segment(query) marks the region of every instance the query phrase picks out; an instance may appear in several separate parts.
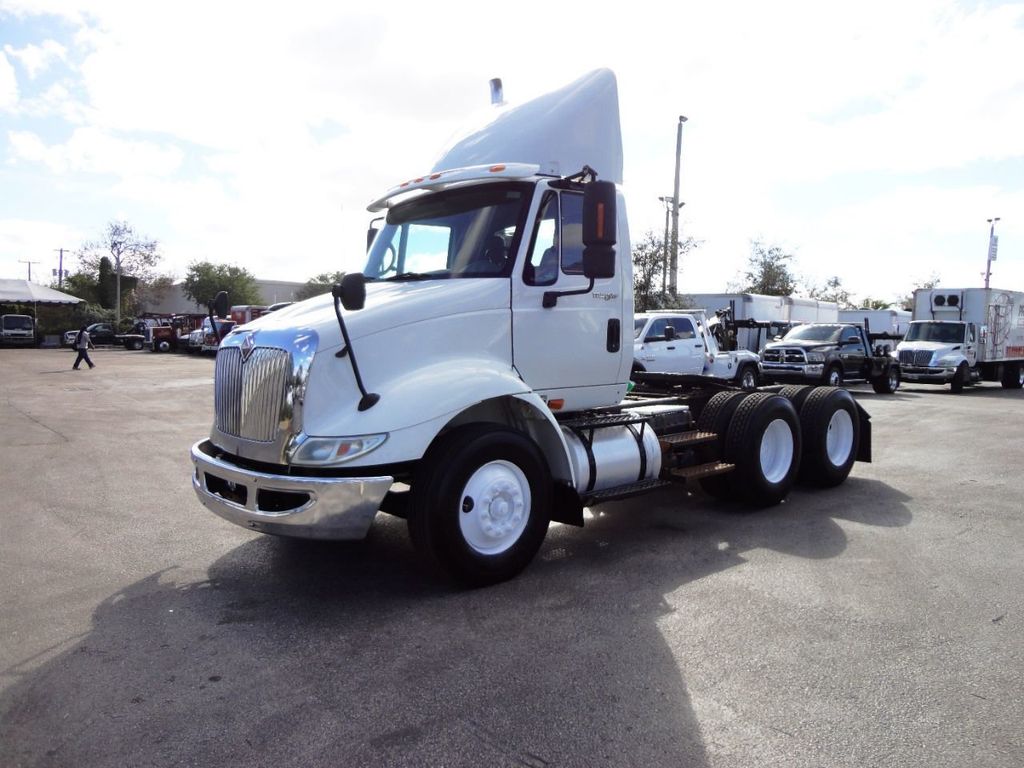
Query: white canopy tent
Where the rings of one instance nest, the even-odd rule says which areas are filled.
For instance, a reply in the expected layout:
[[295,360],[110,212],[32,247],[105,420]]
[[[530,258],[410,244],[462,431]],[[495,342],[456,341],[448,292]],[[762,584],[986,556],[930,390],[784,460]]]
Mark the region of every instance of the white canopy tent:
[[0,279],[0,304],[76,304],[84,301],[79,298],[48,287],[25,280],[11,279]]

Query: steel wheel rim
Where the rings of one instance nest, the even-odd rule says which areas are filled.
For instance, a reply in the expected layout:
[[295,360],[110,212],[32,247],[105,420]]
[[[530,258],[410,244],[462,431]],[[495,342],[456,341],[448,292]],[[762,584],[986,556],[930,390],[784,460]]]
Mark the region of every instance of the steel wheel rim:
[[743,388],[752,389],[756,387],[756,381],[753,372],[748,369],[744,373],[742,379],[741,385]]
[[761,470],[763,475],[768,482],[776,484],[783,480],[791,469],[794,455],[794,446],[793,433],[789,424],[783,419],[774,419],[767,427],[762,435],[759,456]]
[[854,429],[852,417],[845,409],[837,409],[830,419],[826,436],[826,451],[829,461],[835,466],[842,466],[848,459],[852,452],[854,436]]
[[1024,388],[1024,367],[1018,366],[1018,388]]
[[894,371],[890,371],[889,376],[889,380],[890,388],[893,392],[898,388],[899,384],[899,378],[898,374]]
[[829,376],[828,382],[830,386],[839,386],[841,379],[840,372],[834,369],[830,371]]
[[468,546],[477,553],[485,555],[496,555],[506,551],[516,543],[526,529],[531,507],[531,498],[529,482],[521,469],[510,461],[498,460],[483,465],[474,471],[466,483],[459,499],[459,524],[462,535]]

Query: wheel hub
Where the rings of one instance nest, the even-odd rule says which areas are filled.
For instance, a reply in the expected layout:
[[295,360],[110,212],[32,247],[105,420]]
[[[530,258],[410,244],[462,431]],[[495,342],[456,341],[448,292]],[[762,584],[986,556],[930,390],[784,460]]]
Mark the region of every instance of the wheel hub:
[[826,452],[829,460],[833,465],[838,467],[843,465],[849,457],[853,447],[854,431],[852,418],[846,410],[838,409],[833,414],[829,422],[826,438]]
[[476,470],[467,480],[461,502],[459,521],[462,534],[467,544],[480,554],[499,554],[514,545],[525,529],[529,518],[531,497],[528,480],[520,468],[511,462],[500,460],[487,463]]

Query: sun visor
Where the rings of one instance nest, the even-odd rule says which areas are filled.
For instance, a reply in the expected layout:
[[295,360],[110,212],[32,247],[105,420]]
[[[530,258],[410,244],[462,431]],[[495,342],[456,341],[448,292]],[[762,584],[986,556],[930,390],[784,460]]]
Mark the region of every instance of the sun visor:
[[616,78],[610,69],[600,69],[585,75],[569,85],[519,105],[504,105],[492,108],[484,119],[461,133],[440,156],[433,168],[433,172],[496,163],[526,163],[539,165],[542,173],[569,175],[588,165],[598,172],[599,178],[621,184],[623,164],[622,146]]

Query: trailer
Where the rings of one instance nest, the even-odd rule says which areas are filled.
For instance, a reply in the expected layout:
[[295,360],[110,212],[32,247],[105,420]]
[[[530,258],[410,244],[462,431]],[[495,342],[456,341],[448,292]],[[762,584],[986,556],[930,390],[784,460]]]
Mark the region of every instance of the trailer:
[[727,349],[744,349],[758,354],[768,342],[782,336],[795,325],[810,322],[837,322],[839,309],[835,303],[789,296],[774,296],[746,293],[706,293],[687,295],[695,304],[716,315],[728,309],[728,319],[723,319],[730,334]]
[[984,381],[1000,382],[1004,388],[1017,389],[1024,387],[1024,292],[985,288],[934,288],[915,290],[913,317],[903,341],[898,344],[897,350],[904,381],[944,385],[949,384],[953,392],[962,392],[964,387]]
[[902,337],[906,332],[913,317],[911,311],[894,308],[880,309],[843,309],[838,311],[838,322],[863,324],[873,334],[888,334],[894,337]]

